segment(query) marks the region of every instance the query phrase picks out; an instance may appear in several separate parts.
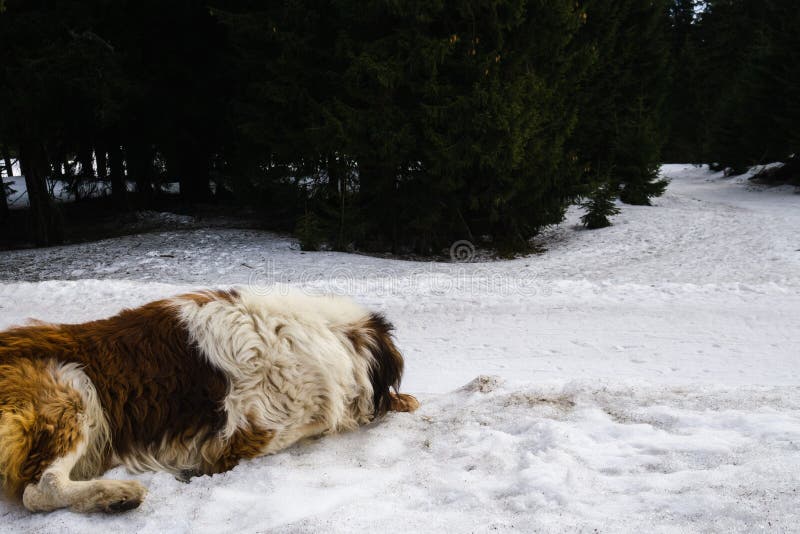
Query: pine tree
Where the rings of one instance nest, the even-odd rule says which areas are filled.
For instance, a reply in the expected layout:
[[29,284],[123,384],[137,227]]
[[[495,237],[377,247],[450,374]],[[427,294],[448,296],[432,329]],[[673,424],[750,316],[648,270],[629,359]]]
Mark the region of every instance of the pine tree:
[[318,216],[314,211],[307,211],[304,215],[300,217],[295,233],[300,244],[301,250],[308,251],[318,251],[325,239]]
[[[701,146],[701,160],[734,174],[742,173],[752,165],[774,161],[784,161],[797,151],[796,133],[798,92],[798,41],[795,30],[799,21],[795,3],[787,0],[713,0],[704,3],[704,9],[693,25],[694,41],[694,56],[697,62],[694,78],[701,83],[696,84],[694,108],[698,110],[696,139]],[[687,133],[677,133],[677,137],[685,137]]]
[[662,134],[658,123],[661,117],[656,117],[647,107],[644,97],[639,97],[635,103],[629,110],[631,114],[619,128],[620,129],[615,152],[616,156],[616,165],[613,176],[618,179],[622,186],[619,197],[623,203],[638,205],[650,205],[650,198],[662,195],[668,183],[659,177],[660,167],[660,155]]
[[744,115],[752,112],[747,107],[747,90],[742,79],[746,77],[752,80],[751,72],[757,61],[752,44],[759,38],[761,22],[760,8],[748,0],[718,0],[710,3],[702,20],[702,31],[705,44],[702,69],[709,80],[708,94],[704,95],[710,109],[708,121],[706,160],[721,168],[726,168],[734,174],[742,173],[755,162],[750,160],[751,150],[743,128],[746,121]]
[[360,208],[367,222],[368,235],[381,241],[429,252],[466,236],[493,235],[496,247],[526,248],[528,239],[544,226],[561,220],[576,174],[565,146],[574,127],[575,105],[568,89],[577,78],[574,70],[581,52],[570,48],[581,23],[581,11],[568,3],[474,0],[400,7],[393,4],[355,2],[343,18],[353,25],[347,30],[348,40],[339,47],[345,51],[345,87],[341,105],[332,112],[346,128],[348,149],[358,163]]
[[666,184],[658,178],[662,146],[667,133],[662,108],[668,89],[668,64],[669,50],[666,38],[667,4],[660,0],[645,2],[634,0],[593,0],[586,3],[587,23],[581,38],[594,53],[594,60],[580,89],[580,113],[575,145],[585,173],[584,181],[606,183],[608,190],[620,191],[620,200],[632,204],[649,204],[652,197],[662,194]]
[[666,103],[666,121],[669,127],[668,137],[661,158],[667,162],[703,162],[703,140],[701,134],[704,121],[704,111],[700,104],[700,94],[706,81],[700,70],[700,51],[701,43],[698,28],[698,15],[702,4],[696,0],[673,0],[669,8],[671,52],[670,64],[672,75],[669,94]]
[[76,50],[85,46],[83,39],[75,39],[62,28],[86,13],[78,5],[68,2],[56,6],[32,4],[21,2],[6,2],[6,10],[0,16],[0,101],[4,102],[0,124],[0,137],[15,147],[26,182],[29,202],[28,218],[32,240],[39,245],[57,244],[64,238],[59,212],[52,199],[46,184],[51,168],[47,144],[53,140],[54,132],[70,131],[67,118],[74,108],[65,102],[71,94],[81,94],[84,87],[79,83],[65,91],[65,82],[83,79],[86,69],[75,71],[70,69]]
[[615,203],[618,193],[608,184],[602,184],[595,188],[589,197],[581,202],[580,205],[587,212],[581,216],[581,221],[586,228],[591,229],[598,229],[610,226],[611,222],[608,218],[618,214],[620,210]]
[[661,151],[666,135],[663,111],[663,106],[669,86],[668,64],[669,50],[666,38],[667,20],[666,2],[658,0],[648,2],[634,2],[623,25],[625,29],[621,34],[626,55],[624,71],[621,75],[623,105],[617,128],[615,172],[614,177],[621,185],[620,199],[628,204],[650,205],[650,198],[661,195],[667,184],[658,177],[661,159]]
[[[257,166],[268,169],[274,179],[288,181],[300,176],[308,194],[301,204],[316,212],[321,227],[330,229],[328,242],[382,250],[434,252],[460,238],[488,235],[519,249],[544,225],[560,221],[579,177],[574,157],[565,146],[575,126],[576,103],[570,89],[576,82],[585,50],[575,46],[574,37],[582,22],[582,12],[569,2],[456,0],[445,2],[289,2],[254,14],[229,8],[223,15],[243,60],[238,69],[250,70],[249,62],[260,60],[259,73],[236,99],[239,146],[269,155],[267,161],[235,159],[257,176]],[[350,161],[349,187],[341,187],[343,174],[333,167],[340,160]],[[295,210],[296,217],[305,217],[306,208]]]

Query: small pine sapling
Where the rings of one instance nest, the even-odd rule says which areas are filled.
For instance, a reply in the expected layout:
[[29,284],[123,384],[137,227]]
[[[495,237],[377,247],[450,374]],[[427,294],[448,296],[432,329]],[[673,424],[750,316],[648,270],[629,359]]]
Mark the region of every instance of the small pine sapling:
[[616,189],[608,184],[604,184],[596,188],[589,197],[580,203],[580,206],[586,210],[586,213],[581,217],[581,221],[586,228],[591,229],[597,229],[607,227],[611,225],[609,218],[618,214],[620,210],[615,203],[617,195]]

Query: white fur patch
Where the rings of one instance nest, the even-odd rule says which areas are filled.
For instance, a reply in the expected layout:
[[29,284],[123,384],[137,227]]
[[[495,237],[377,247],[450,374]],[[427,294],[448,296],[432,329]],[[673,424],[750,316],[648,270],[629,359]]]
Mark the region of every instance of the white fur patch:
[[91,380],[81,369],[80,365],[73,363],[61,363],[53,361],[49,367],[49,371],[56,382],[69,386],[80,394],[83,402],[83,411],[79,416],[82,427],[82,451],[72,469],[71,475],[73,479],[85,480],[103,473],[106,455],[110,447],[111,437],[109,425],[94,385]]
[[245,289],[227,299],[220,297],[206,303],[199,303],[189,298],[177,298],[173,301],[192,339],[212,364],[227,376],[231,387],[223,403],[227,418],[222,437],[226,439],[251,424],[274,431],[276,435],[263,453],[275,452],[305,437],[354,428],[369,421],[372,415],[372,387],[369,374],[372,356],[355,351],[347,334],[369,317],[369,312],[348,299],[325,296],[316,297],[298,294],[282,295],[260,295]]

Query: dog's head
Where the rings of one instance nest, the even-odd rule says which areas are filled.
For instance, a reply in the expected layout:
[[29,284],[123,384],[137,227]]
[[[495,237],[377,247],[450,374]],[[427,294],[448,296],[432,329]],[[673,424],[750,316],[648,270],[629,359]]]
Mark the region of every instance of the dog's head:
[[390,410],[391,403],[390,389],[398,390],[402,376],[404,364],[402,356],[396,346],[391,333],[394,327],[380,313],[372,313],[349,332],[350,339],[357,351],[362,353],[367,352],[371,357],[369,372],[369,376],[373,391],[373,417],[380,417]]

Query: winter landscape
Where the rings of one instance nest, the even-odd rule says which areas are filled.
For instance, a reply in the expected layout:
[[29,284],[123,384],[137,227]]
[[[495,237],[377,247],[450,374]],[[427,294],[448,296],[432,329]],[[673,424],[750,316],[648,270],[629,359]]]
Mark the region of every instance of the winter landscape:
[[[0,534],[45,533],[490,533],[657,533],[800,532],[800,11],[795,0],[298,0],[267,2],[232,0],[65,0],[58,2],[0,0],[0,495]],[[348,296],[355,300],[268,297],[291,292]]]
[[[453,253],[465,262],[409,261],[335,252],[303,252],[293,238],[255,230],[181,227],[181,218],[168,230],[75,245],[0,252],[0,329],[34,318],[57,322],[81,322],[192,288],[251,285],[262,291],[300,290],[346,294],[384,313],[395,323],[398,342],[407,362],[402,391],[417,395],[423,407],[414,414],[395,414],[355,432],[302,443],[276,455],[243,462],[228,473],[182,483],[165,473],[135,475],[150,491],[140,509],[117,516],[83,516],[65,510],[33,516],[17,504],[0,500],[2,532],[358,532],[362,531],[451,532],[711,532],[798,531],[800,462],[800,196],[794,186],[768,187],[689,165],[669,165],[661,168],[670,185],[651,207],[623,205],[612,227],[588,232],[579,225],[580,210],[572,207],[564,223],[548,228],[539,240],[543,252],[505,261],[474,255],[467,242]],[[119,468],[106,474],[108,478],[132,478]]]

